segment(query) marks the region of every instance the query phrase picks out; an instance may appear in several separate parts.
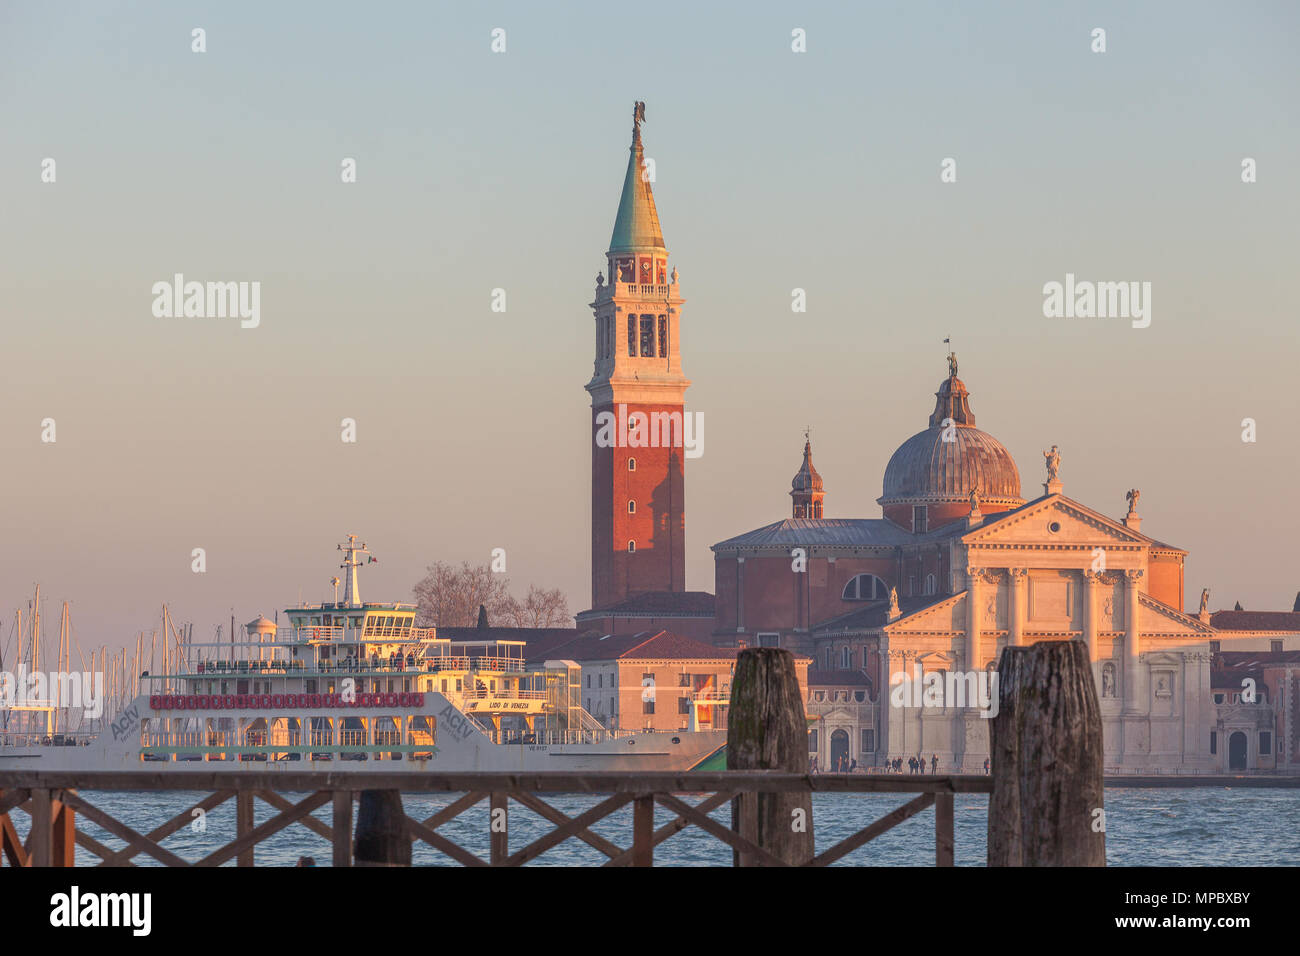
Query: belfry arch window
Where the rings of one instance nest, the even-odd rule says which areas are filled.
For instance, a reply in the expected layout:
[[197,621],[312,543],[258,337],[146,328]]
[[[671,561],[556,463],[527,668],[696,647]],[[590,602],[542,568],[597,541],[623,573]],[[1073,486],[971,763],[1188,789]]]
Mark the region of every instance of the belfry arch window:
[[654,315],[642,315],[640,319],[640,335],[641,357],[655,357],[654,329]]
[[866,601],[887,599],[889,595],[889,589],[885,582],[875,575],[865,573],[857,575],[848,581],[843,591],[843,600],[850,601]]
[[637,336],[636,315],[629,315],[627,319],[627,331],[628,357],[636,357],[637,353]]
[[668,354],[668,343],[667,339],[668,333],[666,316],[659,316],[658,321],[658,339],[659,357],[666,357]]
[[636,470],[636,460],[634,457],[630,457],[627,462],[627,471],[632,472]]

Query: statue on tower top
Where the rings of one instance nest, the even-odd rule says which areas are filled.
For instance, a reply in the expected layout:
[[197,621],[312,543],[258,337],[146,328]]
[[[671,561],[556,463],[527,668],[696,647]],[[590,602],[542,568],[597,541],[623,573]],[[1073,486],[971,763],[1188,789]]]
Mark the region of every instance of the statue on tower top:
[[636,101],[634,104],[634,143],[639,145],[641,141],[640,132],[640,126],[645,120],[645,105],[644,101]]

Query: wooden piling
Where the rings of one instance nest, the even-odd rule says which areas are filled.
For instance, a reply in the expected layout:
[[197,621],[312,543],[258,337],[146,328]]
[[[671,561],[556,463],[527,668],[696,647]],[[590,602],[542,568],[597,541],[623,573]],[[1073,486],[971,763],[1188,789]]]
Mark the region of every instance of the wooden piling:
[[[733,678],[728,717],[727,770],[773,770],[806,774],[808,759],[808,731],[803,699],[791,652],[778,648],[746,648],[738,654]],[[814,857],[814,845],[811,792],[757,792],[739,795],[732,802],[732,830],[789,865],[801,865]],[[737,866],[756,864],[749,854],[733,849],[733,861]]]
[[412,847],[399,790],[365,790],[360,792],[353,858],[353,866],[411,866]]
[[990,726],[993,784],[988,821],[988,864],[1006,866],[1105,866],[1104,811],[1104,757],[1101,715],[1087,646],[1080,641],[1038,643],[1027,647],[1006,647],[998,667],[999,709]]

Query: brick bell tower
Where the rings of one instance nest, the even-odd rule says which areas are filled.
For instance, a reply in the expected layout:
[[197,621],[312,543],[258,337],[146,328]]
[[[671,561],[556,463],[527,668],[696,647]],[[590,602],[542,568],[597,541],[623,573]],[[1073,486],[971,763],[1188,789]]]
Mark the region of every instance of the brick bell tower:
[[682,300],[675,270],[668,274],[668,257],[646,168],[641,134],[645,103],[635,103],[630,154],[607,258],[607,277],[598,274],[592,308],[596,324],[594,376],[585,387],[592,399],[592,608],[602,608],[643,592],[685,591],[683,422],[685,391],[690,384],[681,371],[679,341]]

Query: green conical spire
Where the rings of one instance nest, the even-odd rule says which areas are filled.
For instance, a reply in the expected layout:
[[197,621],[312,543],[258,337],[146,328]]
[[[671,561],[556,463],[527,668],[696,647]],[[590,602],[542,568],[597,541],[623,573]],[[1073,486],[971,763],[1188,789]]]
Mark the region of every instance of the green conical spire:
[[610,245],[609,253],[625,253],[666,251],[650,184],[643,175],[644,153],[639,126],[644,120],[644,102],[637,102],[634,108],[634,130],[628,165]]

